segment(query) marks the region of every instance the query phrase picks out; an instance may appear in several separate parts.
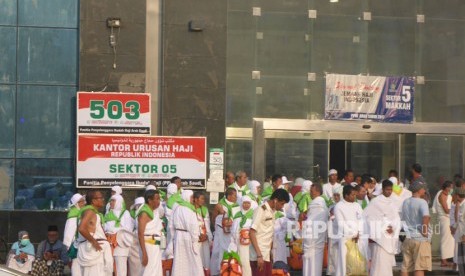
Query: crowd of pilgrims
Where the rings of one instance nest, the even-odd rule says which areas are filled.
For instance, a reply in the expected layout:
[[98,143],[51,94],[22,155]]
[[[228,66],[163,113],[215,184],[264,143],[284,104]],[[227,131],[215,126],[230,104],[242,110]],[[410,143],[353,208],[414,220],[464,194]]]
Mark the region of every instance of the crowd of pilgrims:
[[[327,275],[393,275],[396,254],[403,254],[402,276],[414,271],[417,276],[432,270],[430,217],[428,203],[430,199],[419,163],[411,167],[412,175],[408,187],[399,181],[396,170],[391,170],[384,180],[378,181],[367,173],[357,178],[351,170],[346,171],[339,184],[338,171],[331,169],[328,173],[328,183],[322,184],[299,178],[290,180],[285,176],[276,174],[264,185],[255,180],[250,181],[244,171],[226,174],[224,196],[214,208],[207,208],[204,192],[183,189],[181,178],[175,176],[165,190],[148,184],[143,197],[135,198],[133,205],[127,206],[123,198],[121,186],[112,186],[110,199],[106,205],[102,192],[91,189],[86,195],[76,194],[72,197],[62,243],[58,238],[57,227],[49,226],[49,235],[36,252],[26,231],[19,232],[19,238],[10,251],[9,266],[34,275],[62,275],[64,265],[70,265],[72,275],[164,275],[167,270],[174,276],[227,275],[288,275],[289,269],[302,269],[302,275],[321,275],[325,271]],[[440,191],[432,199],[433,211],[438,213],[440,226],[442,266],[453,266],[452,258],[460,274],[464,276],[462,238],[465,242],[465,190],[461,183],[445,181]]]

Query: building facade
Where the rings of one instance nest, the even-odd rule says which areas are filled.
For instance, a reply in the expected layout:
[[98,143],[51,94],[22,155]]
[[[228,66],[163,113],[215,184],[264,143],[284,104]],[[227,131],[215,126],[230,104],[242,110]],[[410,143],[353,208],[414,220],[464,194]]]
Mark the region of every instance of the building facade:
[[[75,136],[75,100],[77,91],[147,92],[152,94],[152,133],[162,135],[207,136],[209,148],[225,148],[225,169],[235,171],[241,169],[261,182],[272,173],[279,172],[288,176],[325,180],[330,167],[341,171],[351,168],[357,173],[371,173],[382,180],[390,169],[398,170],[403,181],[407,178],[410,165],[419,161],[432,191],[436,191],[441,181],[463,173],[465,121],[465,99],[462,88],[465,81],[465,49],[463,25],[465,18],[465,3],[457,0],[380,1],[324,0],[231,0],[225,1],[203,0],[153,0],[139,1],[117,0],[0,0],[0,145],[0,222],[10,227],[0,227],[0,235],[13,242],[19,229],[26,229],[35,222],[46,225],[52,223],[63,225],[67,197],[74,192]],[[356,75],[415,77],[414,121],[410,124],[391,124],[366,121],[346,122],[324,120],[325,78],[328,73]],[[108,19],[120,19],[121,27],[108,27]],[[138,191],[131,191],[128,197],[133,197]]]

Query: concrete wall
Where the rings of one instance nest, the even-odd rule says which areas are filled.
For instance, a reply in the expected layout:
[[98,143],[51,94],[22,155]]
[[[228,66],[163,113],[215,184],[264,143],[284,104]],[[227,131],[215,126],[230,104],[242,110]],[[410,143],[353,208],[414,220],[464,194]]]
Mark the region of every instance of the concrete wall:
[[[226,52],[227,1],[207,0],[172,0],[164,1],[163,12],[163,66],[162,89],[162,106],[161,114],[163,135],[185,135],[208,136],[208,147],[224,147],[225,139]],[[187,25],[191,20],[203,29],[199,32],[190,32]]]
[[[145,92],[145,56],[146,10],[145,1],[111,0],[80,0],[80,53],[79,88],[84,91],[102,91]],[[121,18],[122,27],[114,30],[116,41],[116,60],[113,50],[109,43],[111,29],[107,27],[106,20],[111,17]],[[112,68],[114,60],[117,68]]]

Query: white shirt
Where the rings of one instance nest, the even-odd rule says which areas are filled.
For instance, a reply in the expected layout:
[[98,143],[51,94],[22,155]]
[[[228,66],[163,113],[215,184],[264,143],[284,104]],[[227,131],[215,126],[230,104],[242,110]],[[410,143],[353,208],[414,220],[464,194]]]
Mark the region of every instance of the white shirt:
[[336,182],[335,184],[327,183],[323,185],[323,195],[327,197],[329,199],[333,199],[333,194],[335,190],[340,188],[342,186],[341,184]]

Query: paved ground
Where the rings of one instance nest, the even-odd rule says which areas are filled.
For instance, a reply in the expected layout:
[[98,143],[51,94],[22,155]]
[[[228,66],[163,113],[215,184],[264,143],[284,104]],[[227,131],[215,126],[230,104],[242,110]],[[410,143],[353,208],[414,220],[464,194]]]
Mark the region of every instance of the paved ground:
[[[434,261],[433,264],[433,271],[425,273],[427,274],[425,275],[436,275],[440,276],[444,275],[458,275],[458,271],[453,271],[451,267],[446,268],[442,267],[440,267],[440,261]],[[394,276],[400,276],[400,273],[401,263],[398,263],[396,267],[394,269]],[[301,271],[294,271],[290,274],[293,276],[303,276]]]

